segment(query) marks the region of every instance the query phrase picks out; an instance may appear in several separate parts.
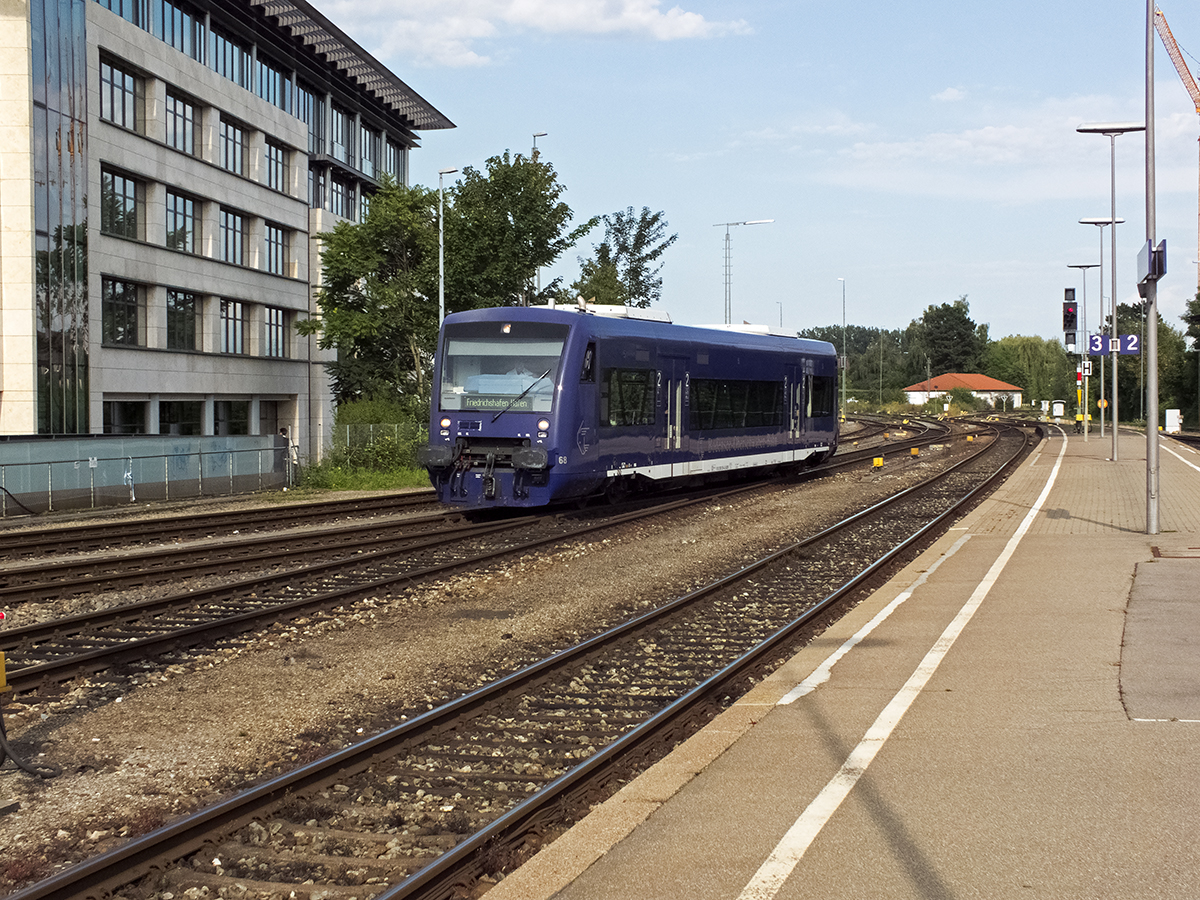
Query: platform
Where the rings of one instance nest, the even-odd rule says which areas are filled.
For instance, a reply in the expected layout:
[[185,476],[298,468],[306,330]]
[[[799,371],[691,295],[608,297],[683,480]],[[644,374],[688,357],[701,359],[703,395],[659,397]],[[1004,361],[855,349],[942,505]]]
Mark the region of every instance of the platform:
[[649,897],[723,900],[909,898],[1197,898],[1200,892],[1200,454],[1165,438],[1160,449],[1160,535],[1145,535],[1145,437],[1122,434],[1119,462],[1110,461],[1111,440],[1054,433],[995,494],[891,581],[686,743],[489,891],[488,900],[626,900]]

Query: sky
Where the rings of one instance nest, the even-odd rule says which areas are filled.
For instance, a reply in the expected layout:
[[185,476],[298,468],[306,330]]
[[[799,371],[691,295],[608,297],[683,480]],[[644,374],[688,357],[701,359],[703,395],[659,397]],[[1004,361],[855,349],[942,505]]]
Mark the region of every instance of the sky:
[[[316,0],[318,8],[455,124],[455,129],[423,132],[410,157],[410,182],[436,188],[439,169],[476,167],[506,150],[529,154],[536,134],[540,157],[553,165],[577,222],[631,207],[662,211],[678,241],[663,254],[661,308],[684,325],[725,321],[725,223],[772,219],[771,223],[730,227],[732,319],[796,330],[843,322],[865,327],[901,329],[927,309],[966,296],[972,318],[997,338],[1015,334],[1060,338],[1063,288],[1086,289],[1088,325],[1099,320],[1099,270],[1068,267],[1100,262],[1102,230],[1077,220],[1110,215],[1110,139],[1075,131],[1080,124],[1145,120],[1145,3],[1127,0],[1007,0],[1003,3],[762,0],[754,2],[603,0]],[[1159,284],[1159,316],[1182,331],[1179,316],[1196,291],[1200,119],[1162,45],[1155,36],[1156,237],[1168,246],[1168,274]],[[1117,302],[1137,302],[1136,257],[1146,238],[1146,137],[1137,132],[1116,138]],[[1193,72],[1199,74],[1200,3],[1164,0],[1163,10]],[[601,225],[542,275],[573,281],[603,235]],[[1112,297],[1109,228],[1103,230],[1104,299]]]

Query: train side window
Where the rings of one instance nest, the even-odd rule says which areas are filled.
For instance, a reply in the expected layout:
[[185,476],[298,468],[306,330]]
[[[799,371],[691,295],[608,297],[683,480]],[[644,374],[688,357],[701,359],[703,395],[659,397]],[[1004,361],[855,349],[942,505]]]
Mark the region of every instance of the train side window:
[[811,384],[808,397],[808,413],[811,418],[820,418],[834,416],[836,404],[835,378],[828,376],[811,376]]
[[708,379],[693,379],[690,384],[689,428],[696,431],[758,427],[779,427],[784,421],[784,387],[782,382]]
[[588,343],[585,352],[580,378],[580,383],[595,383],[595,343]]
[[624,427],[651,425],[655,423],[655,392],[657,373],[652,369],[609,369],[605,371],[601,387],[601,398],[600,425]]

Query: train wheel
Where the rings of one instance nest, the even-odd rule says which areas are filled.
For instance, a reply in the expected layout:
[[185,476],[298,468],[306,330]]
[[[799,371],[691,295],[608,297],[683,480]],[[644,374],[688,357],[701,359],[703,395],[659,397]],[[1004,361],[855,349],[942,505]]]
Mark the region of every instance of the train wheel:
[[629,496],[631,492],[629,481],[627,478],[611,478],[605,483],[604,492],[605,497],[610,504],[617,504],[625,501]]

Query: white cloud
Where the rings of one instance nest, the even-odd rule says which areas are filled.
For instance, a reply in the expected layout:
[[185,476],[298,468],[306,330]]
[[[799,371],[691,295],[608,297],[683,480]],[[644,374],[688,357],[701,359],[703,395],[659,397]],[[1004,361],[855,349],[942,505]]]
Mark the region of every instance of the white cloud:
[[933,95],[932,99],[944,102],[951,102],[964,100],[967,96],[966,92],[958,88],[950,87],[937,94]]
[[411,0],[399,11],[364,0],[334,0],[328,7],[329,18],[340,23],[375,55],[419,65],[476,66],[491,64],[493,57],[477,46],[526,33],[627,36],[658,41],[714,38],[732,34],[748,34],[753,31],[744,19],[717,22],[676,6],[663,10],[661,0]]

